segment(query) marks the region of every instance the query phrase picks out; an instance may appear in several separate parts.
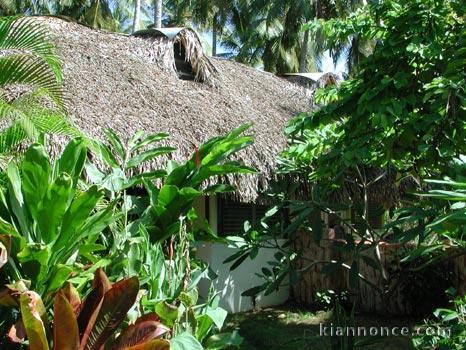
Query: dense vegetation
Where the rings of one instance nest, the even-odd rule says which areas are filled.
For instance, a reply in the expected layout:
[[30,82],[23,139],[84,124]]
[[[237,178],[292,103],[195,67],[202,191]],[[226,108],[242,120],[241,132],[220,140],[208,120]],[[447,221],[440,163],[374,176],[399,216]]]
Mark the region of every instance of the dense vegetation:
[[[29,345],[29,349],[99,349],[103,346],[120,349],[215,349],[238,345],[242,339],[235,333],[219,333],[226,316],[226,311],[218,307],[218,295],[213,291],[200,302],[197,285],[201,278],[212,278],[207,265],[190,256],[190,243],[195,239],[193,201],[200,196],[234,191],[233,187],[226,185],[204,185],[211,177],[255,172],[230,158],[252,143],[252,137],[244,135],[249,124],[201,144],[194,154],[182,164],[167,162],[164,168],[145,172],[134,172],[148,162],[172,152],[175,148],[157,145],[169,136],[163,133],[149,135],[139,132],[123,143],[113,131],[108,130],[106,144],[87,138],[67,122],[63,105],[60,63],[43,27],[30,19],[1,18],[0,23],[1,35],[0,42],[6,53],[0,59],[0,75],[3,80],[2,118],[12,120],[13,125],[3,130],[3,164],[0,201],[0,348],[15,349]],[[60,156],[52,159],[48,156],[48,134],[52,133],[72,137]],[[26,89],[10,98],[7,92],[18,87]],[[24,152],[16,147],[20,143],[33,142]],[[120,324],[134,321],[121,332]],[[171,344],[159,338],[169,336]]]
[[[318,109],[295,117],[284,130],[290,144],[278,161],[277,183],[267,191],[274,205],[255,228],[245,222],[245,232],[229,241],[240,250],[226,261],[234,269],[247,259],[256,257],[262,248],[276,249],[275,260],[262,267],[263,284],[245,291],[244,296],[272,293],[286,281],[294,283],[304,271],[322,264],[322,274],[347,270],[351,287],[369,282],[360,271],[361,263],[368,264],[388,282],[384,286],[371,285],[385,299],[396,287],[381,262],[380,243],[396,243],[407,247],[398,276],[409,276],[413,298],[426,286],[414,284],[421,271],[432,276],[449,259],[465,255],[466,171],[465,8],[462,0],[415,0],[355,1],[274,1],[256,0],[228,1],[159,1],[148,3],[142,1],[1,1],[1,14],[47,14],[63,16],[95,27],[118,31],[132,31],[155,22],[156,26],[192,25],[213,32],[212,50],[215,55],[217,41],[232,50],[227,57],[279,73],[310,70],[328,49],[335,59],[346,54],[349,76],[342,84],[317,91]],[[204,143],[181,165],[165,159],[173,150],[165,133],[147,135],[142,131],[125,141],[108,129],[106,143],[87,138],[66,119],[60,62],[44,28],[29,18],[3,17],[0,21],[0,117],[9,122],[0,134],[0,349],[64,349],[220,349],[240,346],[242,339],[236,331],[221,333],[228,312],[218,306],[219,296],[212,287],[207,298],[199,298],[198,281],[215,278],[205,262],[193,257],[191,246],[200,234],[193,205],[195,198],[236,191],[227,184],[205,185],[227,175],[250,174],[255,170],[234,160],[236,154],[252,143],[247,124]],[[342,210],[355,212],[357,225],[340,216],[345,233],[337,245],[346,258],[332,261],[312,261],[299,272],[293,267],[301,252],[288,249],[299,232],[306,232],[318,243],[323,237],[322,213],[338,216]],[[451,327],[450,337],[427,335],[414,337],[413,344],[420,349],[463,349],[466,339],[465,298],[449,288],[450,307],[436,310],[424,326]],[[369,219],[369,202],[375,190],[387,184],[396,190],[396,199],[382,202],[386,220],[381,230],[373,228]],[[317,296],[332,309],[335,324],[354,323],[354,307],[343,308],[343,294],[323,293]],[[70,139],[60,156],[52,157],[47,153],[49,134],[60,134]],[[349,349],[358,344],[352,338],[332,339],[334,349]],[[162,168],[143,171],[154,159],[164,159]]]
[[[249,228],[243,237],[242,250],[230,259],[236,265],[239,260],[255,256],[259,247],[270,247],[270,238],[276,235],[271,218],[285,208],[289,211],[291,222],[283,233],[293,242],[298,231],[306,230],[318,243],[322,238],[323,229],[320,212],[336,215],[343,210],[352,210],[358,218],[357,226],[340,216],[340,220],[347,232],[338,248],[349,257],[339,261],[311,261],[300,272],[324,263],[323,273],[333,273],[341,269],[348,270],[351,286],[357,286],[359,280],[369,283],[359,271],[360,264],[367,264],[387,278],[387,287],[372,286],[387,298],[394,288],[380,259],[379,242],[391,242],[411,245],[403,260],[406,264],[401,277],[466,253],[464,234],[464,196],[466,105],[464,65],[466,61],[464,22],[466,9],[461,1],[383,1],[360,9],[344,20],[313,21],[304,27],[325,34],[325,46],[331,49],[336,43],[356,37],[375,44],[373,52],[356,67],[351,78],[337,85],[317,93],[322,107],[311,113],[304,113],[293,120],[286,129],[290,145],[279,161],[282,174],[301,180],[300,184],[286,182],[278,185],[271,193],[281,204],[269,211],[259,227]],[[290,242],[275,247],[281,251],[263,272],[264,284],[246,291],[244,295],[254,295],[260,292],[271,293],[289,278],[291,283],[299,277],[292,263],[301,257],[298,251],[286,249]],[[437,315],[444,324],[454,324],[455,334],[451,339],[428,337],[416,339],[418,348],[460,349],[465,340],[464,297],[450,295],[455,301],[455,311],[437,311]],[[397,204],[387,200],[386,225],[380,230],[373,229],[369,220],[369,201],[379,185],[395,187],[402,199]],[[335,201],[335,194],[342,194],[348,198]],[[308,193],[298,201],[295,193]],[[432,281],[432,287],[440,281]]]

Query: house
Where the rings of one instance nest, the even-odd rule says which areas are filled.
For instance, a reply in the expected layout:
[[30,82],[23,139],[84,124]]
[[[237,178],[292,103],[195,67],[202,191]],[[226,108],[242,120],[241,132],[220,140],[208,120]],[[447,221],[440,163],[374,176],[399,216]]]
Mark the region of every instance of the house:
[[[86,133],[104,141],[104,129],[111,128],[124,140],[140,129],[147,133],[166,132],[170,135],[168,143],[178,149],[171,156],[173,160],[184,161],[203,142],[215,136],[226,133],[246,122],[253,122],[250,132],[254,135],[254,144],[241,152],[239,156],[244,163],[257,169],[258,175],[236,176],[225,179],[238,188],[235,198],[209,197],[195,204],[200,217],[208,219],[212,229],[222,234],[242,232],[243,221],[259,219],[266,209],[258,200],[260,191],[266,188],[273,177],[276,156],[287,145],[283,130],[290,118],[310,108],[313,99],[301,87],[274,75],[234,62],[206,56],[196,32],[186,28],[149,29],[128,35],[96,30],[75,23],[52,17],[39,18],[47,24],[63,63],[63,74],[68,113],[73,122]],[[212,245],[198,248],[198,254],[206,259],[219,276],[215,286],[222,292],[222,305],[230,311],[243,311],[252,307],[252,300],[239,297],[241,292],[256,283],[254,273],[260,271],[261,264],[268,256],[260,256],[257,261],[246,263],[233,273],[221,262],[232,253],[230,248]],[[272,296],[261,304],[265,305],[284,302],[289,294],[287,290],[278,295]],[[55,145],[63,144],[65,140],[57,139]],[[153,167],[162,167],[160,163],[153,163]]]
[[[170,134],[169,144],[178,149],[171,156],[173,160],[184,161],[203,142],[212,137],[225,133],[246,122],[253,122],[254,144],[241,152],[239,156],[244,163],[257,169],[259,174],[233,176],[225,180],[238,187],[234,197],[208,197],[195,203],[200,220],[207,219],[211,228],[221,235],[241,233],[245,219],[253,223],[262,217],[266,209],[258,194],[274,179],[275,158],[286,145],[283,129],[292,117],[311,108],[313,100],[308,84],[305,88],[298,81],[292,81],[234,62],[206,56],[196,32],[188,28],[148,29],[129,35],[96,30],[75,23],[52,17],[39,18],[48,25],[63,63],[63,74],[68,113],[73,122],[89,135],[104,140],[104,129],[111,128],[125,140],[141,129],[147,133],[166,132]],[[253,307],[252,299],[240,297],[241,292],[260,282],[255,275],[274,252],[263,253],[254,261],[248,260],[232,274],[222,261],[233,253],[232,248],[220,245],[202,243],[198,248],[198,255],[208,261],[219,276],[214,285],[221,293],[223,306],[230,311],[243,311]],[[285,289],[274,295],[256,301],[263,306],[285,301],[289,292]],[[313,76],[317,85],[327,84],[333,78],[328,73],[320,77]],[[329,225],[334,218],[325,216],[325,220]],[[162,167],[158,160],[149,166]],[[56,146],[65,141],[57,139]]]

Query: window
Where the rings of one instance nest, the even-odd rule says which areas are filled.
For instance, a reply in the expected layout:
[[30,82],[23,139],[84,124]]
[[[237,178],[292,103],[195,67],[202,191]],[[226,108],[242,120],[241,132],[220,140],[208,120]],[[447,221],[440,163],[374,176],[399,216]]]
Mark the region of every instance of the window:
[[237,202],[231,199],[223,198],[218,198],[218,233],[221,235],[240,234],[244,232],[244,222],[249,221],[253,227],[257,225],[268,209],[268,206],[251,203],[245,203]]

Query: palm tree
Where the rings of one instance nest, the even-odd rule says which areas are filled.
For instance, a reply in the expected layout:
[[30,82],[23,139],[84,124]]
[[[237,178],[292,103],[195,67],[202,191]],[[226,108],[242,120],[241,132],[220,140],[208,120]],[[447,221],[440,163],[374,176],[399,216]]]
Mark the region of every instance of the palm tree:
[[162,14],[163,8],[163,0],[154,0],[154,24],[155,28],[161,28],[162,26],[162,18],[163,12]]
[[[322,19],[345,17],[364,2],[360,0],[237,0],[232,0],[228,9],[230,15],[227,20],[227,27],[221,38],[222,44],[232,50],[230,56],[239,61],[256,65],[262,64],[264,69],[275,73],[306,72],[317,67],[324,50],[324,38],[321,33],[312,33],[308,30],[301,32],[301,28],[304,23],[317,18]],[[338,47],[332,48],[331,53],[336,61],[340,55],[350,53],[348,60],[354,65],[360,57],[361,47],[352,45],[348,46],[348,42]],[[356,44],[355,40],[350,44]]]
[[170,16],[170,22],[179,25],[185,25],[190,22],[195,26],[202,30],[207,30],[212,32],[212,42],[211,46],[212,50],[212,55],[215,56],[217,52],[217,43],[222,35],[225,27],[227,27],[228,22],[231,15],[231,9],[237,1],[233,0],[171,0],[167,6],[172,9]]
[[134,0],[134,11],[133,20],[132,31],[133,33],[137,31],[139,28],[140,19],[141,9],[141,0]]
[[98,28],[112,30],[118,30],[121,24],[114,18],[114,9],[119,8],[121,2],[117,2],[115,7],[112,0],[27,0],[23,1],[11,0],[0,0],[0,15],[14,15],[18,14],[29,15],[39,15],[43,14],[52,15],[60,15],[65,16],[88,25],[94,28]]
[[227,57],[242,63],[248,64],[252,66],[259,66],[262,62],[261,57],[263,52],[262,48],[264,44],[265,28],[263,18],[258,16],[254,11],[252,11],[250,6],[244,6],[245,2],[234,1],[231,8],[231,14],[228,26],[224,29],[221,42],[224,47],[230,50]]
[[[9,126],[2,130],[0,134],[0,154],[11,150],[26,138],[36,140],[45,133],[64,133],[76,136],[80,134],[67,120],[64,116],[64,104],[61,71],[61,64],[53,45],[47,38],[46,28],[31,18],[23,18],[17,19],[9,17],[0,18],[0,50],[4,53],[0,58],[0,118],[9,121]],[[45,102],[53,107],[43,107]]]

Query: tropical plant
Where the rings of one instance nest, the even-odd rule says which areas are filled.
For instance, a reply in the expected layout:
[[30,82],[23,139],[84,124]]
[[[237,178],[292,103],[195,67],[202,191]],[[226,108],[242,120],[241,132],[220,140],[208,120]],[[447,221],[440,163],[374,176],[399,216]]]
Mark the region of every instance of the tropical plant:
[[[125,328],[117,335],[117,330],[125,319],[128,312],[137,301],[139,290],[139,283],[136,277],[128,278],[112,284],[102,270],[98,269],[95,274],[92,290],[82,303],[77,290],[69,284],[55,294],[54,300],[52,332],[49,331],[50,325],[46,309],[39,295],[29,290],[21,292],[19,296],[19,302],[21,313],[21,320],[10,331],[11,339],[16,342],[26,340],[17,336],[21,333],[19,327],[23,328],[30,349],[36,349],[47,350],[52,348],[57,350],[68,349],[77,350],[81,349],[96,350],[104,348],[109,349],[125,349],[129,350],[144,349],[166,350],[170,348],[169,342],[159,338],[170,331],[168,327],[164,326],[156,314],[147,314],[140,317],[132,324]],[[48,336],[53,333],[53,338]]]
[[[436,309],[433,314],[434,318],[429,320],[425,321],[423,325],[419,326],[420,329],[414,337],[412,341],[415,348],[420,350],[429,349],[434,349],[457,350],[464,349],[464,345],[466,342],[466,296],[457,296],[452,302],[452,308]],[[426,332],[426,329],[435,329],[437,332]]]
[[163,180],[163,185],[158,189],[148,178],[143,180],[150,199],[150,206],[142,213],[140,218],[130,224],[129,230],[136,233],[141,225],[145,225],[153,242],[162,242],[178,233],[180,228],[180,217],[185,217],[192,207],[194,199],[214,194],[234,191],[234,186],[223,184],[205,185],[214,178],[220,178],[230,174],[250,174],[256,171],[236,161],[229,160],[232,156],[252,143],[252,137],[242,135],[251,125],[245,124],[225,135],[213,138],[201,145],[185,163],[180,165],[172,161],[167,167],[167,175]]
[[[169,134],[161,133],[146,135],[142,132],[138,132],[125,143],[111,130],[106,130],[107,144],[98,142],[94,152],[104,164],[106,169],[103,173],[92,163],[88,161],[85,166],[87,176],[91,183],[98,185],[107,190],[107,196],[116,202],[115,210],[123,214],[120,221],[111,227],[114,232],[114,241],[111,252],[120,252],[128,237],[129,216],[139,216],[148,207],[147,195],[129,194],[127,192],[146,181],[150,181],[165,177],[167,173],[164,169],[148,171],[141,171],[157,157],[171,153],[175,148],[164,146],[156,146],[156,144],[166,139]],[[136,170],[141,170],[138,174],[134,174]]]
[[[371,3],[366,9],[333,27],[334,39],[356,32],[365,38],[378,41],[374,52],[362,62],[355,77],[344,82],[338,87],[331,87],[324,95],[328,105],[313,113],[302,115],[290,124],[288,136],[294,140],[306,142],[305,132],[335,123],[334,134],[330,152],[326,146],[321,153],[312,159],[314,167],[319,173],[336,174],[355,164],[371,165],[386,168],[392,165],[402,176],[410,173],[417,178],[431,177],[442,172],[448,174],[449,162],[464,150],[464,118],[459,117],[465,110],[463,62],[464,58],[463,50],[465,35],[462,29],[464,22],[464,10],[459,1],[387,1]],[[322,144],[327,145],[328,140],[322,138]]]
[[61,82],[61,74],[60,61],[53,45],[47,34],[47,30],[45,26],[30,18],[2,17],[0,21],[0,48],[4,53],[0,59],[0,118],[9,121],[8,127],[4,128],[0,134],[0,153],[5,153],[11,150],[25,139],[38,140],[42,134],[47,133],[65,134],[71,136],[79,136],[80,134],[64,116],[64,107],[63,90]]
[[[250,125],[245,125],[228,134],[208,141],[199,147],[186,163],[180,165],[171,161],[166,171],[142,172],[138,175],[131,176],[131,170],[144,166],[144,162],[172,151],[170,147],[158,147],[154,144],[166,138],[166,134],[156,134],[145,137],[141,132],[124,144],[113,132],[108,131],[109,145],[100,145],[100,156],[111,170],[107,176],[88,163],[86,171],[90,179],[107,189],[109,195],[118,203],[115,208],[123,213],[123,221],[111,227],[114,239],[109,258],[113,263],[109,268],[112,274],[118,276],[133,274],[139,275],[147,294],[143,299],[143,304],[146,310],[155,310],[160,316],[163,322],[173,327],[173,349],[187,342],[196,349],[203,345],[218,349],[240,343],[240,337],[236,334],[213,335],[212,332],[220,329],[226,316],[226,311],[218,307],[214,293],[206,302],[198,304],[197,285],[202,278],[208,278],[212,276],[206,264],[190,257],[190,242],[195,238],[192,224],[195,220],[195,213],[192,208],[194,198],[211,194],[234,190],[231,186],[219,184],[209,186],[204,184],[214,177],[237,173],[250,173],[254,170],[228,159],[234,154],[251,143],[251,136],[240,136]],[[141,182],[144,183],[148,199],[139,191],[134,191],[134,186]],[[162,183],[161,187],[157,188],[152,181],[159,178]],[[168,252],[163,250],[163,244],[168,245]],[[126,194],[126,190],[134,192],[130,195]]]
[[[420,182],[426,177],[451,175],[456,156],[464,152],[464,121],[457,116],[465,114],[465,102],[463,84],[464,76],[459,63],[464,61],[461,47],[465,37],[461,28],[464,20],[464,10],[456,0],[448,3],[440,1],[386,1],[372,4],[365,10],[334,27],[333,31],[336,37],[356,32],[368,39],[375,39],[378,43],[374,51],[360,66],[357,74],[339,87],[332,87],[318,96],[327,105],[313,113],[300,115],[286,129],[291,145],[281,161],[285,172],[301,176],[313,186],[313,197],[320,192],[328,193],[350,181],[357,182],[365,194],[375,180],[365,180],[364,170],[367,166],[381,169],[381,175],[396,172],[399,180],[409,176]],[[424,212],[424,218],[416,217],[420,210],[404,208],[398,213],[404,221],[419,221],[419,230],[402,229],[409,241],[417,236],[425,238],[426,228],[436,213]],[[454,57],[454,60],[446,60],[442,57]],[[385,228],[392,229],[394,224]]]
[[[291,144],[279,160],[282,173],[301,180],[308,191],[308,197],[296,201],[296,187],[282,194],[278,202],[288,210],[291,223],[283,233],[291,245],[296,230],[307,231],[317,243],[322,237],[321,212],[334,215],[352,205],[358,217],[359,225],[351,225],[344,217],[340,220],[350,234],[346,234],[344,243],[335,245],[351,257],[350,262],[334,261],[324,267],[323,272],[331,272],[341,268],[347,269],[353,285],[365,277],[360,275],[358,265],[362,261],[380,272],[384,278],[388,277],[380,261],[379,242],[395,237],[397,241],[404,243],[414,240],[420,246],[410,254],[414,261],[424,253],[426,257],[434,250],[444,250],[443,254],[435,255],[435,259],[451,258],[453,250],[445,249],[447,245],[457,245],[454,255],[464,254],[463,211],[463,188],[450,192],[443,188],[435,189],[425,202],[407,193],[413,207],[404,207],[390,217],[393,221],[381,230],[373,230],[368,220],[368,195],[372,186],[388,174],[396,174],[396,185],[409,176],[420,184],[425,177],[454,175],[456,156],[465,152],[464,118],[459,117],[465,113],[464,76],[461,66],[464,61],[464,9],[458,1],[406,1],[373,2],[364,10],[344,21],[333,21],[332,31],[335,40],[356,33],[365,39],[378,41],[374,51],[360,65],[354,76],[340,85],[318,92],[319,101],[325,105],[318,110],[297,116],[285,130]],[[292,258],[304,259],[297,251],[281,255],[263,270],[264,284],[247,292],[253,294],[278,288],[288,272],[293,270]],[[255,254],[259,246],[269,245],[271,236],[265,228],[254,228],[260,233],[242,245],[241,252],[230,260],[238,262],[249,254]],[[348,205],[330,203],[331,194],[348,186],[357,186],[356,195],[348,194]],[[458,200],[450,212],[437,199]],[[378,176],[368,177],[366,170],[379,169]],[[308,261],[307,267],[328,262]],[[283,254],[281,244],[271,244]],[[362,211],[356,205],[362,202]],[[380,292],[388,292],[377,287]]]
[[36,144],[31,145],[18,165],[11,161],[6,172],[6,184],[2,187],[0,209],[2,231],[11,235],[12,245],[10,260],[2,272],[6,274],[11,283],[25,278],[30,281],[32,288],[41,295],[45,296],[61,287],[71,274],[80,270],[76,265],[82,255],[91,255],[101,232],[119,216],[113,212],[113,204],[109,203],[102,209],[97,208],[103,199],[104,191],[96,186],[92,186],[82,192],[78,185],[87,154],[87,148],[83,139],[74,139],[67,145],[62,154],[55,162],[51,163],[43,146]]
[[[311,69],[316,69],[321,60],[324,49],[324,38],[322,33],[312,33],[308,27],[302,28],[305,22],[323,19],[336,18],[344,18],[353,10],[362,5],[361,1],[286,1],[249,0],[251,1],[235,1],[230,5],[228,23],[221,38],[223,44],[232,50],[232,54],[235,59],[241,62],[257,65],[259,57],[265,70],[278,73],[307,72]],[[335,50],[335,55],[340,53],[343,49]],[[335,56],[335,61],[339,60]]]
[[159,260],[151,262],[159,267],[156,276],[149,276],[152,289],[143,300],[142,304],[149,310],[154,309],[164,323],[173,327],[172,349],[183,349],[183,345],[189,344],[190,348],[199,349],[219,349],[237,347],[241,344],[242,339],[236,332],[215,334],[221,330],[227,315],[227,311],[218,306],[218,294],[211,288],[204,301],[200,302],[199,297],[198,285],[201,280],[212,280],[217,277],[209,268],[207,264],[191,257],[190,240],[191,233],[187,232],[185,223],[182,223],[177,242],[173,247],[168,258],[164,257],[160,244],[156,244],[152,249],[159,248],[157,255]]

